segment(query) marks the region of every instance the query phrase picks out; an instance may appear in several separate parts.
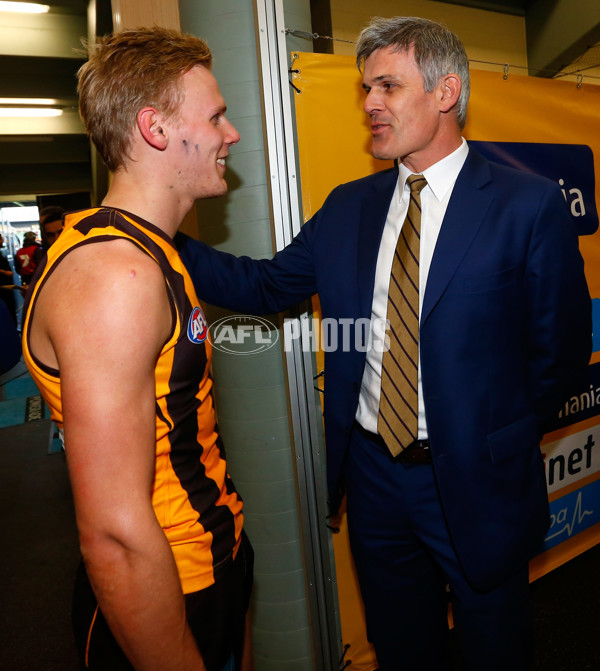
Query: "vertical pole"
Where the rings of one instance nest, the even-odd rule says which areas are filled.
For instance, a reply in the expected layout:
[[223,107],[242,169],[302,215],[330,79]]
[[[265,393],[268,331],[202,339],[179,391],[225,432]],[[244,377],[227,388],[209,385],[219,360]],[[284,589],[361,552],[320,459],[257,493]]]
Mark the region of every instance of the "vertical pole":
[[[322,422],[313,386],[314,370],[313,355],[308,330],[309,314],[305,311],[299,311],[291,317],[297,322],[293,327],[303,334],[302,339],[293,339],[285,349],[300,504],[300,513],[306,569],[313,645],[315,649],[315,669],[335,669],[341,654],[341,638],[338,624],[333,555],[329,533],[326,523],[327,512],[322,441]],[[299,190],[288,70],[289,62],[282,0],[257,0],[257,13],[264,107],[265,111],[266,139],[276,244],[278,249],[284,247],[301,228],[301,212],[298,197]]]

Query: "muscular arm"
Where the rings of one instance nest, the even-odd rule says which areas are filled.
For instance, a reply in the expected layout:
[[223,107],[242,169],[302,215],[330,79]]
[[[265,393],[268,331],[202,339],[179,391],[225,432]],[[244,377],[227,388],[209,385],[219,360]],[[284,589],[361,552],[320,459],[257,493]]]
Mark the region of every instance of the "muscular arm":
[[81,550],[86,568],[100,607],[117,641],[137,671],[199,671],[205,668],[186,621],[184,601],[172,552],[151,505],[155,449],[155,411],[154,366],[161,347],[170,334],[171,320],[163,276],[156,263],[128,242],[115,241],[86,246],[69,254],[42,291],[36,315],[40,336],[32,343],[43,353],[45,344],[51,347],[46,359],[54,354],[61,374],[66,452],[75,505]]

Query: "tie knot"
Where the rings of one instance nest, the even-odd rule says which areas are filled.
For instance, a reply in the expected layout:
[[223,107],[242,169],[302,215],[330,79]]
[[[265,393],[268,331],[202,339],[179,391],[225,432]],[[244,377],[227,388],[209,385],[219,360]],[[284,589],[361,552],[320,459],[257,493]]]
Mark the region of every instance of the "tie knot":
[[412,174],[407,179],[407,183],[409,186],[411,193],[419,193],[427,184],[426,178],[421,174]]

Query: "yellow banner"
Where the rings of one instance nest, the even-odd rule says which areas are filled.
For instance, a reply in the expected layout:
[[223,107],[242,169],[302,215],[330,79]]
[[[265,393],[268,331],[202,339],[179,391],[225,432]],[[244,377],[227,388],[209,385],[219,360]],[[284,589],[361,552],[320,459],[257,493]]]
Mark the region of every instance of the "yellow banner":
[[[600,159],[600,86],[552,80],[475,70],[471,72],[471,98],[465,136],[486,157],[547,176],[559,183],[580,232],[580,246],[586,265],[586,273],[594,307],[594,352],[591,364],[591,385],[566,402],[553,432],[545,436],[542,447],[545,456],[552,523],[543,552],[531,562],[530,572],[532,581],[600,541],[600,447],[600,374],[600,245],[597,210],[600,199],[600,184],[595,181],[595,169]],[[331,190],[340,184],[389,167],[392,163],[374,160],[369,153],[371,141],[369,120],[363,109],[362,79],[351,57],[303,53],[293,55],[295,98],[304,217],[307,221],[320,207]],[[350,556],[344,515],[334,541],[343,641],[350,646],[345,656],[357,671],[375,669],[374,655],[366,640],[360,597]]]

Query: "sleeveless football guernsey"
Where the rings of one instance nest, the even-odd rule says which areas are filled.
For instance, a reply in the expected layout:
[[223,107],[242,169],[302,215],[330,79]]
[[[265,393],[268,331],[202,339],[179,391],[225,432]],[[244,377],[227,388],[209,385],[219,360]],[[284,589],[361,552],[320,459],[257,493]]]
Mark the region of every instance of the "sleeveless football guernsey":
[[[233,559],[238,549],[243,522],[242,503],[227,472],[223,446],[217,431],[211,391],[212,381],[209,373],[211,353],[207,324],[189,276],[171,239],[158,228],[134,215],[110,208],[102,207],[67,215],[64,230],[36,271],[34,286],[25,305],[26,315],[23,331],[23,351],[25,361],[51,412],[51,417],[61,429],[63,424],[60,371],[48,367],[36,359],[29,347],[31,323],[35,316],[36,301],[48,278],[68,253],[81,245],[120,239],[129,240],[156,261],[164,273],[172,314],[172,332],[161,351],[155,369],[156,405],[156,452],[152,502],[156,516],[172,548],[184,593],[192,593],[210,586]],[[131,333],[132,338],[143,337],[143,328]]]

